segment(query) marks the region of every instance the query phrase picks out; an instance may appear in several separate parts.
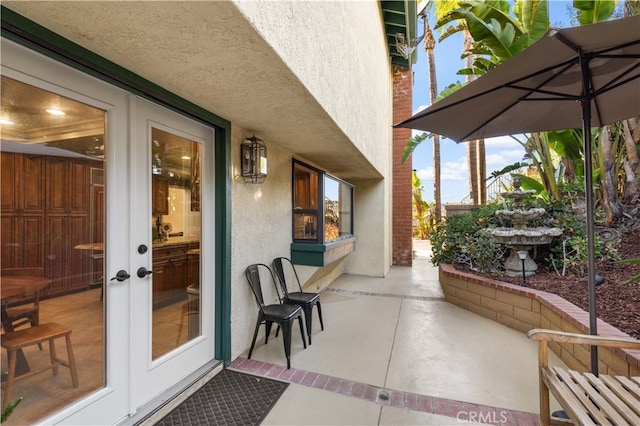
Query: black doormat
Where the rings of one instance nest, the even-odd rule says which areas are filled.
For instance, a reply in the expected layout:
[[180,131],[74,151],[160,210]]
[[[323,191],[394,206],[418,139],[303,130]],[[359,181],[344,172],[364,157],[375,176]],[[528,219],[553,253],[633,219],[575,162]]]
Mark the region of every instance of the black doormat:
[[246,374],[225,369],[187,399],[156,424],[160,426],[211,425],[259,425],[278,400],[289,384],[282,382]]

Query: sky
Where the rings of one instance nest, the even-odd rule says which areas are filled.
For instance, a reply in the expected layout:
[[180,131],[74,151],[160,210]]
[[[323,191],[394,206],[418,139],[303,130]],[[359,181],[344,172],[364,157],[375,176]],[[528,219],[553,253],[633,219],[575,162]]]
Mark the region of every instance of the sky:
[[[441,163],[441,203],[458,203],[469,193],[467,155],[467,147],[465,143],[458,144],[449,139],[440,137]],[[465,67],[464,61],[460,58],[462,51],[462,38],[459,34],[440,43],[436,43],[435,53],[438,93],[451,84],[457,81],[464,82],[464,76],[457,75],[457,71]],[[486,150],[487,178],[494,172],[522,160],[525,152],[521,145],[508,136],[485,139]],[[433,148],[432,139],[427,139],[413,151],[413,165],[423,186],[423,199],[428,202],[433,202]],[[412,68],[414,73],[413,110],[414,114],[430,105],[428,71],[426,54],[422,42],[417,48],[417,61]],[[550,1],[549,11],[551,26],[568,27],[569,17],[566,6],[572,4],[571,0]],[[418,23],[418,33],[422,36],[423,24],[421,19]],[[413,131],[413,135],[424,133],[421,131]],[[440,37],[436,29],[435,38]]]

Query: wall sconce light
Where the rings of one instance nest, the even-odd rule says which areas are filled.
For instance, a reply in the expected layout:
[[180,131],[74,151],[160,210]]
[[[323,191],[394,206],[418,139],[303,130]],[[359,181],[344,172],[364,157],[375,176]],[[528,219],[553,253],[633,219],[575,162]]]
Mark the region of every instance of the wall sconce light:
[[522,272],[523,282],[523,286],[526,286],[526,280],[525,265],[525,261],[528,255],[528,251],[524,250],[521,250],[517,252],[517,253],[522,263]]
[[246,183],[263,183],[267,176],[267,150],[263,140],[254,136],[250,138],[245,139],[241,145],[241,173]]

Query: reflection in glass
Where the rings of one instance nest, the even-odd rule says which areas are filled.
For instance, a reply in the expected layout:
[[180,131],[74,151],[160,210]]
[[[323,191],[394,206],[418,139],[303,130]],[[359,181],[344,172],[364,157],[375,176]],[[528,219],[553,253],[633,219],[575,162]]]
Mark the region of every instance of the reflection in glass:
[[[347,183],[320,171],[293,161],[293,174],[294,178],[293,191],[293,239],[297,242],[327,243],[353,234],[353,185]],[[317,208],[323,202],[323,211]]]
[[324,175],[324,195],[325,242],[330,242],[353,233],[352,226],[352,199],[353,187],[328,175]]
[[294,239],[299,240],[304,240],[317,241],[318,237],[318,195],[319,191],[318,184],[318,172],[302,165],[298,163],[294,163],[294,213],[293,217],[294,221]]
[[[79,377],[79,388],[73,388],[68,369],[60,367],[57,377],[49,371],[15,381],[13,399],[26,395],[7,421],[7,425],[34,424],[44,417],[104,386],[105,382],[104,285],[105,189],[105,111],[2,75],[0,120],[1,194],[1,260],[3,288],[9,274],[28,272],[28,277],[44,277],[50,282],[40,292],[40,300],[37,308],[39,324],[55,322],[72,329],[71,340]],[[8,314],[33,304],[19,296],[2,298],[2,332],[7,334],[34,325],[31,321],[17,327]],[[24,349],[25,367],[30,369],[49,361],[49,349],[45,343],[41,351],[36,344]],[[58,356],[64,357],[66,350],[63,341],[57,341]],[[1,371],[8,371],[6,353],[3,349]]]
[[200,192],[200,174],[201,144],[157,128],[151,128],[152,174],[152,208],[150,222],[153,238],[153,257],[152,291],[153,309],[152,354],[153,360],[200,335],[200,243],[201,239]]

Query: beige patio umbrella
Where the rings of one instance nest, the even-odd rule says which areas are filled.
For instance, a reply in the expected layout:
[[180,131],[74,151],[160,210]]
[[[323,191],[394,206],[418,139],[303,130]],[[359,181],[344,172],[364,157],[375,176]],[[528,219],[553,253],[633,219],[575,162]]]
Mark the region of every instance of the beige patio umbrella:
[[[513,58],[447,97],[395,126],[432,132],[460,142],[504,135],[578,128],[583,128],[584,140],[588,260],[588,278],[590,334],[597,335],[593,198],[592,174],[586,171],[592,170],[591,129],[640,115],[640,15],[601,23],[566,29],[551,29],[538,41]],[[597,349],[592,347],[591,357],[592,371],[597,374]]]

